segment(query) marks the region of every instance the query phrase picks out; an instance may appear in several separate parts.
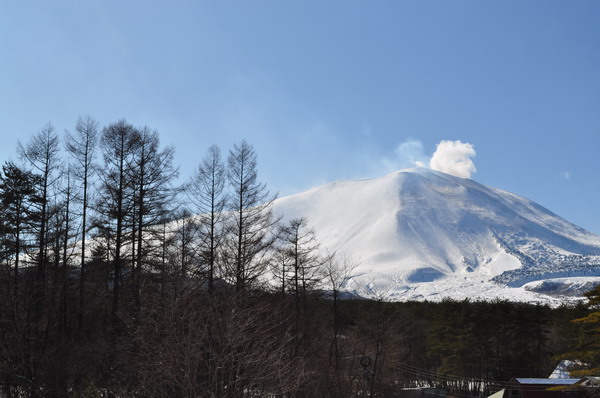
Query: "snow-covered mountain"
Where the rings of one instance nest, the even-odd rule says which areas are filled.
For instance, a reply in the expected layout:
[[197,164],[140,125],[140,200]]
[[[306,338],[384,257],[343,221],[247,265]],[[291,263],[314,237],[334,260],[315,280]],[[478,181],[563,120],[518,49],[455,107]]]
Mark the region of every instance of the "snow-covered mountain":
[[438,299],[446,297],[480,299],[504,298],[514,300],[558,303],[566,297],[576,296],[600,280],[600,237],[569,222],[528,199],[466,179],[425,168],[415,168],[396,172],[381,178],[367,180],[335,182],[298,194],[278,199],[274,204],[275,212],[286,218],[306,217],[323,249],[345,251],[359,261],[350,285],[358,294],[369,296],[384,296],[396,299]]

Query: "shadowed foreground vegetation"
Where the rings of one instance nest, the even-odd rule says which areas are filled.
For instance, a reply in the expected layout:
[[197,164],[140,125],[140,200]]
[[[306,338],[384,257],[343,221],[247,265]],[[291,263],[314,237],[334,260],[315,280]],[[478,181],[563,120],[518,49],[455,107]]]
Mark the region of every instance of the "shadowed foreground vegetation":
[[[544,306],[498,302],[391,303],[382,301],[344,300],[338,302],[338,334],[334,335],[333,299],[307,293],[297,311],[294,295],[257,291],[236,293],[234,288],[216,287],[211,294],[198,280],[173,276],[162,285],[153,275],[143,275],[141,283],[144,287],[143,304],[134,317],[134,296],[129,292],[124,295],[118,323],[112,323],[110,284],[100,283],[88,287],[87,308],[80,328],[75,301],[67,303],[67,318],[63,319],[60,299],[44,315],[44,329],[36,335],[27,321],[27,311],[34,306],[31,299],[22,299],[17,319],[9,300],[2,301],[2,343],[1,382],[7,396],[132,396],[164,397],[241,396],[358,396],[368,391],[371,396],[394,396],[401,387],[435,386],[448,388],[460,395],[476,396],[500,389],[512,377],[547,377],[557,362],[556,355],[569,351],[579,335],[579,327],[569,321],[587,313],[584,306],[554,309]],[[99,262],[89,265],[92,271],[107,278],[110,264]],[[74,280],[66,287],[75,293],[78,285]],[[369,357],[367,368],[360,364],[365,356]],[[24,272],[24,286],[30,272]]]

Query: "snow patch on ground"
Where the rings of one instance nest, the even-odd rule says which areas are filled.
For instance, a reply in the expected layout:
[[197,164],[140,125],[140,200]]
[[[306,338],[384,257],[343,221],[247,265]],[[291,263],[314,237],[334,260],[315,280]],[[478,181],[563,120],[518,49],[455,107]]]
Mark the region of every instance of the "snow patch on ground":
[[[347,286],[351,292],[362,297],[395,301],[408,301],[412,300],[423,301],[440,301],[444,299],[479,301],[507,300],[512,301],[545,304],[555,307],[563,304],[574,303],[581,300],[582,291],[578,290],[576,295],[574,285],[586,286],[581,281],[575,282],[565,279],[561,289],[539,291],[531,284],[516,288],[492,282],[481,277],[464,275],[450,276],[430,282],[412,283],[404,283],[390,275],[371,275],[352,278]],[[600,283],[600,277],[590,277],[588,281],[590,288]],[[534,282],[539,286],[549,281],[554,284],[555,280]]]

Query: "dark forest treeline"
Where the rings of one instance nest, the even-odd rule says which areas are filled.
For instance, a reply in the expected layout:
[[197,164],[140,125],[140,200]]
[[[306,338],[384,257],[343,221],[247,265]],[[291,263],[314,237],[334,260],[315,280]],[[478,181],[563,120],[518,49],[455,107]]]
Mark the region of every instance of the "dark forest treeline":
[[[585,318],[590,310],[584,306],[558,308],[501,302],[388,303],[382,300],[339,300],[339,294],[355,265],[352,259],[338,254],[321,257],[312,231],[304,218],[283,223],[272,215],[270,205],[274,197],[258,179],[256,153],[244,140],[223,156],[218,146],[209,147],[194,174],[181,186],[174,186],[178,172],[173,163],[174,148],[161,146],[158,133],[146,127],[135,127],[122,120],[102,128],[90,117],[78,120],[74,130],[60,137],[50,124],[17,147],[19,163],[5,162],[0,173],[0,394],[10,397],[111,397],[366,396],[394,396],[400,387],[444,386],[459,394],[476,396],[494,389],[511,377],[547,376],[556,362],[556,356],[583,342],[580,325],[569,320]],[[325,285],[327,297],[318,293]]]

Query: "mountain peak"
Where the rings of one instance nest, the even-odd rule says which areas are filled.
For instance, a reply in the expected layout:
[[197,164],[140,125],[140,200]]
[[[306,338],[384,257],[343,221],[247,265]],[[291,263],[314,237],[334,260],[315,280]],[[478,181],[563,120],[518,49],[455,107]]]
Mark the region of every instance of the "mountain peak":
[[439,288],[465,280],[496,287],[522,288],[528,282],[556,277],[596,275],[600,269],[600,237],[578,227],[528,199],[463,178],[422,167],[415,167],[394,172],[383,177],[366,180],[334,182],[302,193],[279,199],[275,202],[275,211],[289,218],[306,217],[322,246],[330,251],[342,250],[353,256],[360,263],[353,285],[359,294],[368,294],[375,288],[385,291],[386,297],[413,298],[420,295],[424,298],[445,297]]

